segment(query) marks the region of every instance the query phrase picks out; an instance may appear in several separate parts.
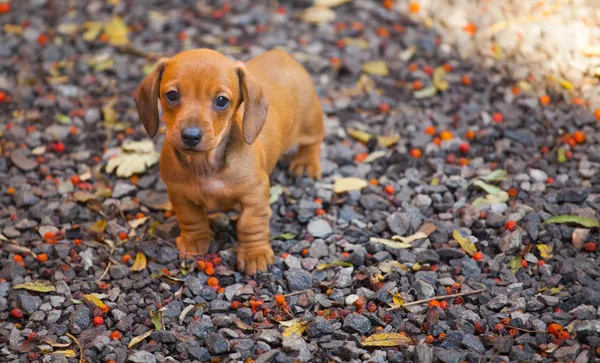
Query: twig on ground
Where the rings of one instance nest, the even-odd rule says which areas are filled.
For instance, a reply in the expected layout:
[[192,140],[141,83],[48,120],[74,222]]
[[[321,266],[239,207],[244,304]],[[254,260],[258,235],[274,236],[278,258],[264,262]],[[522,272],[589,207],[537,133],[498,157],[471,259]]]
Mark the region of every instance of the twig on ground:
[[411,302],[405,304],[401,306],[393,307],[387,309],[387,311],[398,310],[408,306],[418,305],[420,304],[429,302],[435,300],[443,300],[451,298],[471,295],[478,294],[483,292],[487,290],[488,289],[480,289],[478,290],[470,291],[466,292],[449,295],[443,296],[435,296],[431,298],[424,299]]
[[301,294],[305,292],[311,291],[313,289],[307,289],[303,290],[297,291],[284,295],[283,296],[287,298],[288,297],[289,297]]

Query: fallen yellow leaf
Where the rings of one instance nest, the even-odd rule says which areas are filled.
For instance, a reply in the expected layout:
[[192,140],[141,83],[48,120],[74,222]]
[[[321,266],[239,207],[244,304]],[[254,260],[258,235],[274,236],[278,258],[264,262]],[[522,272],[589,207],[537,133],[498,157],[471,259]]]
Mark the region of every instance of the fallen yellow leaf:
[[375,61],[369,61],[364,63],[362,69],[365,73],[373,75],[383,76],[387,76],[389,73],[388,67],[386,62],[384,61],[379,60]]
[[471,256],[473,256],[477,251],[477,249],[473,243],[466,238],[462,236],[458,230],[454,230],[453,235],[453,237],[467,253]]
[[360,343],[364,346],[371,346],[390,347],[404,345],[411,345],[411,338],[402,333],[385,333],[377,333],[370,336]]
[[543,259],[551,259],[553,256],[552,249],[553,248],[545,244],[538,244],[537,247],[538,251],[539,249],[540,254]]
[[131,270],[132,272],[136,272],[143,271],[146,267],[147,261],[146,257],[142,252],[138,252],[136,255],[133,266],[132,265]]
[[282,334],[283,337],[294,336],[301,336],[304,332],[308,328],[309,322],[301,320],[300,320],[285,329],[284,330]]
[[344,178],[339,178],[335,180],[334,185],[334,193],[342,193],[355,190],[360,190],[368,185],[367,181],[359,178],[351,177]]

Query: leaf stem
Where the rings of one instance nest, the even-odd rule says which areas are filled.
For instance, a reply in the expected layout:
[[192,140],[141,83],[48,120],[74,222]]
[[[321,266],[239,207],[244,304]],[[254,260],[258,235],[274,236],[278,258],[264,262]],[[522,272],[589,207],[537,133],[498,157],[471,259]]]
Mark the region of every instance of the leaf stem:
[[435,300],[443,300],[451,298],[477,294],[481,293],[487,290],[486,288],[477,290],[465,292],[450,295],[442,296],[435,296],[431,298],[424,299],[411,302],[405,304],[401,306],[392,307],[387,309],[387,311],[399,310],[400,309],[409,306],[417,305]]

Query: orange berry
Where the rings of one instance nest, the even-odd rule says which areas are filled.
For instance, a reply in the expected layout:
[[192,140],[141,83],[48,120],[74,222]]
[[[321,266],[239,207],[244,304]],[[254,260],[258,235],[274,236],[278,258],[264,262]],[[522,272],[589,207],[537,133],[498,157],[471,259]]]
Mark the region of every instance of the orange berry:
[[122,256],[121,261],[126,264],[132,259],[132,256],[130,254],[126,254]]
[[528,264],[528,262],[527,261],[523,259],[521,262],[522,269],[523,268],[527,268]]
[[560,332],[559,333],[557,338],[563,340],[569,339],[570,337],[570,333],[564,330]]
[[427,73],[425,74],[429,75],[433,74],[434,70],[433,67],[429,66],[425,66],[423,69],[424,73]]
[[331,65],[334,67],[339,67],[341,64],[341,60],[337,57],[332,57],[330,60]]
[[364,152],[366,153],[359,153],[355,155],[354,159],[355,161],[360,163],[367,159],[368,155],[368,153]]
[[418,70],[418,65],[414,63],[410,63],[408,66],[409,71],[413,72],[417,70]]
[[448,63],[444,63],[443,65],[443,69],[447,72],[451,72],[452,70],[452,66]]
[[215,286],[219,284],[219,282],[217,278],[215,277],[209,277],[206,282],[209,286]]
[[550,104],[551,100],[549,96],[547,95],[542,95],[539,99],[540,104],[544,106]]
[[9,12],[10,12],[11,6],[10,2],[4,2],[0,3],[0,14],[5,14]]
[[103,325],[104,323],[104,319],[100,316],[95,316],[93,320],[93,325],[96,326]]
[[543,260],[538,260],[537,263],[538,267],[540,267],[546,264],[547,263]]
[[378,107],[379,111],[383,113],[386,113],[390,111],[390,107],[388,103],[385,102],[381,102]]
[[443,310],[447,310],[449,306],[449,303],[446,301],[444,300],[440,302],[440,306]]
[[552,177],[548,177],[546,180],[546,183],[550,185],[554,183],[554,179]]
[[385,193],[389,194],[391,195],[395,193],[395,189],[394,186],[390,185],[386,185],[384,189]]
[[584,247],[585,251],[590,252],[595,252],[597,249],[597,243],[593,242],[589,242],[584,245]]
[[287,252],[283,252],[281,255],[282,260],[283,259],[286,259],[290,254]]
[[374,185],[379,185],[379,181],[376,179],[374,178],[370,180],[369,183],[369,184]]
[[413,148],[410,152],[410,155],[414,158],[420,158],[421,156],[421,150],[417,148]]
[[466,86],[470,86],[472,83],[472,82],[471,78],[467,75],[463,75],[461,78],[461,83]]
[[307,248],[305,249],[301,252],[302,257],[303,256],[304,257],[308,255],[309,249]]
[[436,300],[431,300],[433,301],[430,301],[428,305],[431,307],[438,306],[440,306],[441,303],[440,302]]
[[434,337],[431,335],[427,335],[425,339],[425,343],[430,344],[434,342]]
[[497,112],[492,115],[492,120],[497,123],[501,123],[503,120],[503,115],[501,113]]
[[336,40],[336,47],[340,48],[344,48],[346,45],[346,44],[345,40],[341,39],[340,38],[337,42]]
[[479,261],[484,259],[484,256],[482,252],[481,251],[477,251],[479,252],[474,253],[473,258],[475,261]]
[[214,275],[214,268],[212,264],[213,263],[207,262],[207,265],[204,271],[206,275],[210,276]]
[[469,164],[469,160],[467,158],[461,157],[460,159],[459,157],[458,163],[459,165],[464,166],[468,165]]
[[427,127],[426,127],[424,131],[427,135],[434,136],[436,131],[434,126],[429,126]]
[[562,326],[556,323],[552,323],[547,326],[547,332],[553,335],[558,336],[559,333],[563,331],[563,330]]
[[512,220],[508,220],[505,224],[505,228],[510,231],[512,232],[516,230],[517,226],[516,222]]
[[277,305],[280,306],[286,305],[286,301],[284,296],[281,294],[276,294],[274,297],[274,299]]
[[415,14],[417,14],[420,10],[420,4],[418,3],[419,2],[413,1],[409,3],[409,12]]
[[23,261],[23,257],[22,256],[17,254],[18,255],[14,255],[13,260],[17,262]]
[[378,36],[382,38],[389,38],[390,36],[390,31],[386,28],[381,27],[376,30],[377,37]]
[[325,210],[321,208],[322,209],[318,209],[315,211],[315,215],[318,216],[322,216],[326,214],[326,211]]
[[439,137],[435,137],[433,140],[433,142],[436,146],[440,146],[441,144],[441,139]]
[[421,81],[417,80],[413,82],[412,81],[412,86],[413,90],[418,90],[422,89],[422,85],[423,86]]
[[232,309],[236,310],[240,308],[242,305],[243,304],[239,301],[235,300],[236,301],[233,301],[231,305]]
[[49,39],[48,35],[44,34],[40,34],[38,37],[38,44],[43,45],[47,43]]
[[394,5],[394,1],[392,0],[384,0],[382,4],[385,9],[390,10],[392,9]]
[[469,22],[463,28],[464,31],[470,35],[474,35],[475,34],[477,30],[477,26],[473,23]]
[[74,126],[73,125],[70,129],[70,131],[69,131],[71,135],[76,135],[77,133],[77,128]]
[[120,332],[118,331],[113,331],[109,336],[110,339],[113,340],[120,340],[122,337]]
[[335,25],[335,30],[339,32],[339,31],[343,31],[347,29],[347,25],[343,22],[337,22]]
[[356,31],[362,31],[364,27],[362,23],[357,21],[356,21],[351,24],[352,29]]
[[12,187],[8,187],[10,188],[7,188],[6,193],[7,195],[11,196],[15,194],[16,194],[17,191],[16,188]]
[[47,254],[42,254],[44,253],[37,255],[37,260],[42,263],[47,261],[48,259],[48,258]]
[[55,234],[53,232],[47,231],[49,232],[44,233],[43,238],[46,239],[51,239],[55,237]]
[[572,104],[574,105],[578,105],[582,106],[585,105],[585,101],[583,99],[579,98],[578,99],[577,97],[572,99]]
[[513,187],[514,188],[509,188],[508,190],[508,194],[509,196],[514,198],[515,197],[518,195],[518,191],[517,189]]
[[118,235],[121,240],[124,240],[128,238],[128,236],[126,232],[123,231],[118,234],[120,235]]
[[83,244],[83,240],[79,239],[75,239],[74,241],[73,239],[73,242],[75,246],[79,246],[79,245]]
[[76,174],[72,176],[71,175],[70,180],[73,185],[73,186],[77,186],[81,181],[80,176]]
[[515,95],[517,95],[521,92],[520,91],[519,87],[515,86],[516,87],[512,87],[512,90],[511,88],[513,95],[517,96]]
[[573,140],[578,144],[583,144],[586,140],[586,135],[584,132],[580,131],[575,131],[573,135]]
[[320,198],[316,198],[312,201],[317,204],[322,204],[322,200]]
[[451,140],[453,138],[453,134],[449,131],[447,130],[445,130],[441,132],[440,135],[441,140]]

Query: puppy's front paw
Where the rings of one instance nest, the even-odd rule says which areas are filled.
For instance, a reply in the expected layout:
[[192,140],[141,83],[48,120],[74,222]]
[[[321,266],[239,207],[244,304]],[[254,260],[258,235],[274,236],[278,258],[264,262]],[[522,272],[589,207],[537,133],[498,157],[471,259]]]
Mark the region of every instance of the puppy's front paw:
[[274,264],[274,253],[269,242],[265,241],[258,245],[255,243],[246,244],[242,242],[238,247],[237,258],[237,264],[238,270],[243,271],[244,269],[246,273],[251,276],[259,271],[266,272],[268,268],[268,266]]
[[196,255],[203,255],[207,254],[210,246],[210,241],[201,239],[200,240],[186,237],[182,236],[177,237],[176,241],[176,245],[182,257],[188,257]]

